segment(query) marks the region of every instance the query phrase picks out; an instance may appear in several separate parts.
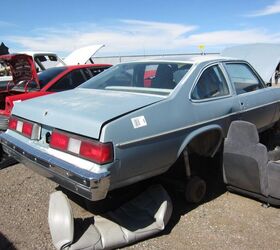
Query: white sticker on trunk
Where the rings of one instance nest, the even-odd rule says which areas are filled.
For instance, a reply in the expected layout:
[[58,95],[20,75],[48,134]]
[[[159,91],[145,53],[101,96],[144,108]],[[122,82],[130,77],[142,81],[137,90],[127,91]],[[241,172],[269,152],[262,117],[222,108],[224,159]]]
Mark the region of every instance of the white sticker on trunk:
[[133,125],[134,128],[141,128],[139,127],[147,126],[147,123],[144,116],[141,116],[133,118],[132,117],[131,121]]

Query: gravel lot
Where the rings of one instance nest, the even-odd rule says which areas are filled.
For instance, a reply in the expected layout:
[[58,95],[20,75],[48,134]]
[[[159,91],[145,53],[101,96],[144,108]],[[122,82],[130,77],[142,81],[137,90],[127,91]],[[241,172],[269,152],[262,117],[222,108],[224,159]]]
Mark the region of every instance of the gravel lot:
[[[222,186],[217,184],[214,188],[212,193],[202,205],[194,206],[185,203],[178,194],[168,190],[172,197],[174,204],[174,212],[170,223],[165,231],[159,236],[128,247],[127,249],[241,249],[280,249],[279,233],[280,231],[280,211],[276,208],[271,207],[266,209],[262,207],[260,202],[237,195],[226,192]],[[48,201],[50,193],[56,190],[57,186],[56,184],[34,173],[19,163],[13,166],[0,171],[0,185],[1,189],[0,198],[1,203],[0,212],[0,249],[54,249],[52,245],[47,223]],[[93,216],[88,211],[71,201],[74,210],[75,218],[85,218]]]

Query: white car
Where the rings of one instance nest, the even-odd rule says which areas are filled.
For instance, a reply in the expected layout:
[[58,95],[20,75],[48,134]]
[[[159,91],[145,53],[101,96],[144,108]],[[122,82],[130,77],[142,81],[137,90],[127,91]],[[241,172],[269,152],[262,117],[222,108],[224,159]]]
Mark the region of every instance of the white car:
[[[92,58],[97,51],[99,51],[105,45],[95,45],[83,47],[76,50],[69,54],[65,59],[61,59],[57,54],[53,52],[31,51],[24,51],[19,53],[26,54],[32,56],[34,60],[36,68],[38,72],[45,70],[52,67],[67,65],[76,65],[80,64],[93,63]],[[12,81],[12,76],[9,75],[8,70],[5,70],[6,66],[4,65],[0,65],[0,86],[5,87],[8,82]]]

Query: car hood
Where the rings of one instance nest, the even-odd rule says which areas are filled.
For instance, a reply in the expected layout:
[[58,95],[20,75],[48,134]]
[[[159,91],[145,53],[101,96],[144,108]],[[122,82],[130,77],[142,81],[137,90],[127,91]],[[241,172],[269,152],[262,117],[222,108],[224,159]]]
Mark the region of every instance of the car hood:
[[227,48],[221,52],[222,56],[239,58],[248,61],[256,70],[262,78],[267,84],[270,80],[274,73],[276,68],[280,61],[280,44],[246,44],[248,45],[243,45],[231,47]]
[[28,55],[24,54],[7,54],[9,55],[4,55],[0,56],[0,62],[4,64],[9,67],[10,67],[9,71],[11,72],[12,76],[13,83],[16,85],[22,81],[34,81],[38,84],[39,81],[34,62],[32,57]]
[[118,117],[166,98],[159,96],[120,92],[116,91],[100,90],[87,89],[82,88],[72,90],[33,99],[15,104],[13,110],[13,114],[35,122],[56,128],[98,139],[100,135],[102,125]]
[[76,50],[71,53],[63,60],[66,65],[71,65],[86,64],[89,59],[103,47],[106,45],[101,44],[103,45],[95,45],[83,47]]

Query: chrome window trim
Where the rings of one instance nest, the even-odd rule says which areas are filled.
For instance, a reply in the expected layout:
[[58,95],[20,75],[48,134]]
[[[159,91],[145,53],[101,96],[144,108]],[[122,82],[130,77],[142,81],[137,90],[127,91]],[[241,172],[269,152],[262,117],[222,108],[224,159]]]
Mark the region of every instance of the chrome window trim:
[[266,84],[265,83],[258,73],[248,62],[244,61],[224,61],[223,64],[223,66],[228,78],[231,83],[232,87],[233,87],[235,92],[238,96],[250,93],[255,91],[260,90],[260,89],[250,91],[245,93],[237,94],[235,86],[233,82],[232,82],[229,74],[226,67],[226,64],[240,64],[247,65],[251,71],[257,78],[262,85],[264,87],[262,88],[261,89],[267,88]]
[[[213,62],[206,65],[206,66],[201,69],[194,82],[189,93],[189,100],[194,103],[199,103],[212,101],[226,98],[231,97],[233,92],[232,89],[231,85],[226,76],[224,71],[221,66],[223,64],[220,62]],[[229,94],[227,95],[220,96],[216,97],[202,99],[200,100],[196,100],[192,98],[192,95],[195,88],[201,76],[204,72],[206,70],[211,67],[216,66],[216,65],[219,67],[225,79],[229,90]]]

